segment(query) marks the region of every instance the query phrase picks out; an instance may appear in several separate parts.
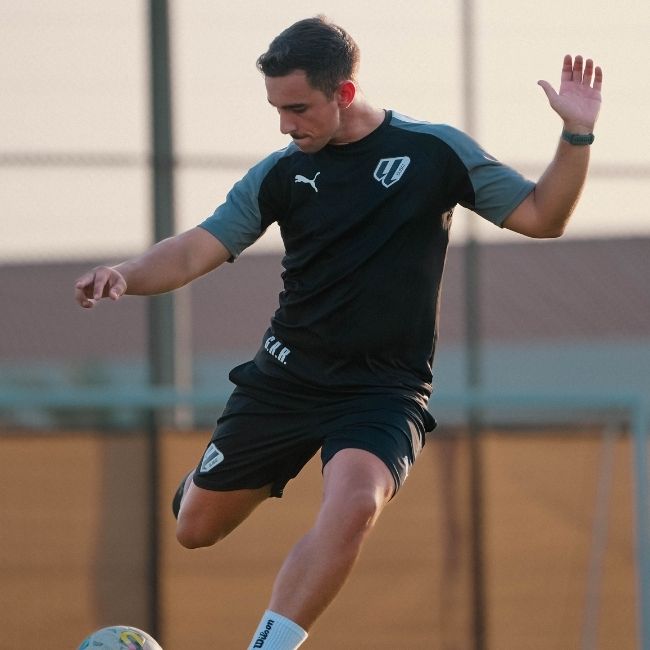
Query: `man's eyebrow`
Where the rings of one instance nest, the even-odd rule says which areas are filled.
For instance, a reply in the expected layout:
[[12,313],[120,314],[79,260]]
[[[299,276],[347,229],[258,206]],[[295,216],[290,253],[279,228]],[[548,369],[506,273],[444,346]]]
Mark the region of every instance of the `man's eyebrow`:
[[284,105],[280,106],[276,106],[268,97],[267,99],[268,103],[272,106],[276,108],[280,108],[284,110],[292,110],[303,109],[307,107],[307,103],[297,103]]

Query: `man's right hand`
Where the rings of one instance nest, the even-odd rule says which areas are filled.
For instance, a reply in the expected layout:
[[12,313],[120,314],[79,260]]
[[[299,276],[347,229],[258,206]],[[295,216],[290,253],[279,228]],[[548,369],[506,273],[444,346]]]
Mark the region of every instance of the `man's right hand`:
[[101,298],[109,298],[113,300],[117,300],[126,292],[127,284],[122,274],[114,268],[105,266],[98,266],[81,276],[75,283],[75,298],[79,305],[84,308],[92,308]]

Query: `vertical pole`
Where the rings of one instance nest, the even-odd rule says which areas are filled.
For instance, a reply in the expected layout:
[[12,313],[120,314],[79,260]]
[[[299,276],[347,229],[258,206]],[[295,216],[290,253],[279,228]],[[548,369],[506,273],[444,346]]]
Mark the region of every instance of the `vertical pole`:
[[[486,611],[485,604],[483,498],[483,469],[480,440],[481,436],[481,420],[479,408],[473,404],[468,411],[468,428],[470,451],[470,488],[471,546],[473,633],[475,650],[486,650]],[[465,281],[466,387],[469,394],[474,395],[481,385],[482,380],[480,291],[479,244],[474,219],[468,214],[464,261]],[[471,135],[476,137],[476,103],[475,38],[474,19],[475,11],[474,0],[462,0],[462,28],[461,32],[462,52],[464,128]]]
[[[485,594],[483,492],[484,481],[482,452],[481,447],[482,419],[480,407],[471,399],[467,421],[470,459],[469,457],[469,491],[471,531],[470,553],[474,650],[483,650],[487,647],[486,630],[486,599]],[[480,311],[479,307],[478,260],[478,246],[475,239],[468,239],[465,246],[466,312],[466,381],[469,396],[475,396],[481,384]]]
[[[173,142],[172,138],[171,85],[169,39],[169,21],[167,0],[149,0],[150,104],[150,110],[153,218],[153,240],[158,241],[174,234]],[[148,510],[149,552],[148,566],[149,600],[148,604],[149,632],[160,641],[162,637],[160,607],[160,554],[158,504],[160,477],[160,438],[161,412],[151,409],[147,414],[147,448],[149,463],[149,506]],[[149,298],[148,307],[149,371],[150,384],[154,386],[174,384],[175,370],[175,346],[174,295],[167,294]]]

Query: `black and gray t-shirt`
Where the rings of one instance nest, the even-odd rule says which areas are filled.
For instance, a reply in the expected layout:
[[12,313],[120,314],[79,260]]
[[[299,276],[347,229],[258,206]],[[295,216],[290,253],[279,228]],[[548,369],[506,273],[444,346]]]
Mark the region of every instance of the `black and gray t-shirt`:
[[364,139],[347,145],[329,145],[315,154],[305,154],[294,143],[259,162],[230,191],[225,202],[201,226],[218,238],[234,258],[263,234],[270,223],[278,222],[285,247],[283,280],[284,289],[255,361],[264,373],[332,390],[362,392],[393,390],[426,400],[430,394],[439,295],[453,207],[459,203],[499,226],[535,185],[484,152],[470,137],[451,127],[420,122],[387,110],[384,122]]

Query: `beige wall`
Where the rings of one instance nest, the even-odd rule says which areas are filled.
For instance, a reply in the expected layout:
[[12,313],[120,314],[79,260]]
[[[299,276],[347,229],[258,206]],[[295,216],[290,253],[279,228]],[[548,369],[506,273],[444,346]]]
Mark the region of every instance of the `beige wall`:
[[[71,650],[90,629],[117,622],[146,625],[144,568],[146,555],[143,441],[123,436],[107,438],[97,434],[0,436],[0,650],[11,650],[36,637],[47,650]],[[596,435],[535,435],[487,434],[483,446],[489,650],[540,650],[581,648],[596,495],[603,446]],[[467,458],[466,442],[430,442],[401,493],[383,515],[350,582],[313,631],[310,649],[463,650],[471,648],[468,553]],[[212,649],[237,650],[244,648],[265,606],[274,575],[291,544],[310,524],[320,499],[320,467],[315,461],[287,489],[285,499],[266,502],[243,526],[215,548],[187,552],[175,543],[168,497],[183,472],[197,460],[209,432],[166,434],[163,441],[162,566],[162,601],[166,650]],[[634,649],[636,627],[631,450],[625,437],[613,446],[613,481],[609,504],[608,537],[602,570],[598,648]]]

